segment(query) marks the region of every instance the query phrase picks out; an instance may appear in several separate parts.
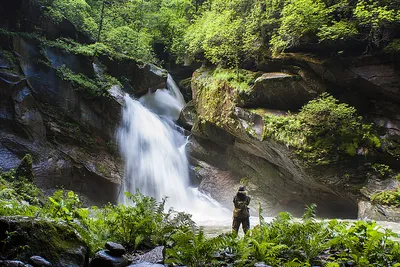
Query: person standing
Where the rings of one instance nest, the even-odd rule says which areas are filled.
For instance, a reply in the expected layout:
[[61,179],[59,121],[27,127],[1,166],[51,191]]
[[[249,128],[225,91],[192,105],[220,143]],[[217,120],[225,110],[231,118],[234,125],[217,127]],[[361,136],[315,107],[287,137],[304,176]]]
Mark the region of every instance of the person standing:
[[242,224],[242,228],[244,233],[246,234],[250,227],[250,223],[249,216],[250,218],[249,210],[248,206],[250,202],[250,198],[247,193],[246,190],[245,186],[240,186],[233,200],[234,206],[233,216],[232,231],[237,234],[239,230],[240,225]]

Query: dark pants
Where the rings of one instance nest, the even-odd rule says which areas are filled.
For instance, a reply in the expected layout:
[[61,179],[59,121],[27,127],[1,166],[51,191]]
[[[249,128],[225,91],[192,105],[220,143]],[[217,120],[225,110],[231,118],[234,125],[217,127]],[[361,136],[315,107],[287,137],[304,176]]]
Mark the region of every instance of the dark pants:
[[246,234],[246,233],[249,229],[250,228],[250,224],[249,217],[240,218],[236,217],[233,217],[233,219],[232,228],[233,232],[238,233],[240,225],[241,224],[242,224],[242,228],[244,233]]

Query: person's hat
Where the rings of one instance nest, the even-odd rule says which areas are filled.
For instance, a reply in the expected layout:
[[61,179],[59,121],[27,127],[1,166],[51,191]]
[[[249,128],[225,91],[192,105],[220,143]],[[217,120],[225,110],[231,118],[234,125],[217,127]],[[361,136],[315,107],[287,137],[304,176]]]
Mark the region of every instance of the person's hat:
[[238,190],[239,191],[246,191],[246,190],[245,186],[240,186]]

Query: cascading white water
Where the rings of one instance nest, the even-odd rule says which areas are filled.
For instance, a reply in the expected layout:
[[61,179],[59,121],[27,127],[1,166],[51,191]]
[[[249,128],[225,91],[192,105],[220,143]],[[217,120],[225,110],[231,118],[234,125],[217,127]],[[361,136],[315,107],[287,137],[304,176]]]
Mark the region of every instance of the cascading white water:
[[175,82],[170,74],[168,74],[167,81],[167,87],[171,92],[179,104],[180,105],[184,106],[186,103],[179,88]]
[[[146,195],[152,196],[159,200],[167,196],[167,207],[172,207],[177,210],[191,213],[196,221],[226,219],[230,214],[215,201],[194,188],[189,187],[189,178],[188,163],[185,151],[185,147],[187,140],[180,129],[173,121],[177,119],[185,102],[175,98],[169,91],[160,89],[155,92],[146,94],[139,101],[131,99],[127,94],[124,99],[126,104],[123,111],[123,121],[118,136],[120,147],[125,160],[125,177],[120,196],[120,202],[127,203],[123,192],[128,191],[133,193],[138,189]],[[178,89],[179,95],[183,98]]]

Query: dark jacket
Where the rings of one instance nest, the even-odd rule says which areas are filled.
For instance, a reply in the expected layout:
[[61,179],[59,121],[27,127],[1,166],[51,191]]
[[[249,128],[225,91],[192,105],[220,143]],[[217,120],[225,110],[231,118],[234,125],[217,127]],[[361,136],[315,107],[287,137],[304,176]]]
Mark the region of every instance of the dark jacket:
[[250,216],[249,211],[248,204],[249,206],[250,200],[251,200],[246,191],[238,191],[233,200],[234,206],[233,218],[245,218]]

